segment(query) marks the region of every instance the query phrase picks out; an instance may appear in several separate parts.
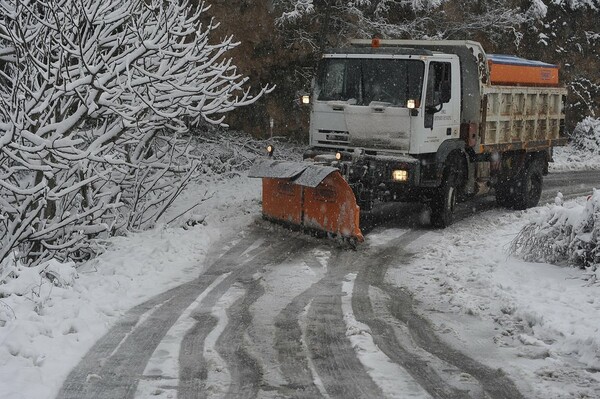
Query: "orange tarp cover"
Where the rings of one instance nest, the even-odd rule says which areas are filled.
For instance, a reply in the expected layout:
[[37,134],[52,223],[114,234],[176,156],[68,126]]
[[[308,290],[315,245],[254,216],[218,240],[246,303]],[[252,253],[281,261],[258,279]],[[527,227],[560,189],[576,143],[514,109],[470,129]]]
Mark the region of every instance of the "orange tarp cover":
[[559,86],[559,67],[556,65],[549,64],[538,61],[528,60],[512,56],[498,55],[488,55],[488,63],[490,71],[490,81],[492,85],[510,85],[533,86]]

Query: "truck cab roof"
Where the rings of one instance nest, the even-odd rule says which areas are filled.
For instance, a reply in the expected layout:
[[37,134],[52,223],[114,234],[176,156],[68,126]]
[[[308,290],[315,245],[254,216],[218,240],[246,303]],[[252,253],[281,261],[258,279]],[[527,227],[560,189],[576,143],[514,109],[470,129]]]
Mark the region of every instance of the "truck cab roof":
[[353,47],[337,48],[332,48],[328,49],[324,52],[325,56],[330,55],[341,56],[350,54],[357,55],[392,55],[415,56],[431,56],[435,53],[426,49],[422,49],[402,47],[383,46],[375,48],[371,47],[362,47],[351,46]]

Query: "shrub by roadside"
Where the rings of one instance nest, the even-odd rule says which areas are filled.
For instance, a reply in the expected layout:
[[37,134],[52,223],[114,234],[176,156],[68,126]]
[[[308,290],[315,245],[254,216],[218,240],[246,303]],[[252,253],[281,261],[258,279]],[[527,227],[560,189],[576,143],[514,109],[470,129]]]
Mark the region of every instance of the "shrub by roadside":
[[574,203],[563,204],[561,192],[556,198],[555,205],[549,207],[547,211],[539,220],[531,222],[522,229],[511,244],[511,253],[528,261],[543,262],[554,264],[566,264],[579,267],[588,271],[591,282],[600,281],[600,232],[600,190],[595,189],[593,193],[584,204]]
[[585,153],[600,154],[600,119],[588,117],[578,123],[571,136],[571,142],[574,148]]

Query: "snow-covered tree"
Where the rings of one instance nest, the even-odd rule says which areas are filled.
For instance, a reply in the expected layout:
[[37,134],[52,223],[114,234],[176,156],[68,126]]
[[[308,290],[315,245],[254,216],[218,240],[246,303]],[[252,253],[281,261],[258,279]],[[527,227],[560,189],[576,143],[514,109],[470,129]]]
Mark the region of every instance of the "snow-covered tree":
[[577,150],[584,154],[589,154],[600,155],[600,119],[588,117],[577,124],[571,136],[571,140],[570,144]]
[[253,96],[226,53],[237,45],[231,37],[216,41],[212,34],[218,25],[205,17],[206,3],[194,5],[185,0],[0,0],[0,262],[13,252],[32,265],[51,257],[87,259],[98,250],[92,239],[112,234],[122,229],[137,229],[153,224],[181,191],[197,166],[189,154],[189,145],[178,137],[195,123],[223,124],[224,113],[253,102],[270,89],[265,86]]
[[412,38],[459,39],[470,38],[476,34],[482,34],[491,39],[500,38],[509,34],[517,44],[522,36],[517,27],[533,18],[537,9],[532,4],[530,9],[522,9],[513,0],[483,0],[475,2],[454,0],[356,0],[352,1],[334,0],[274,0],[273,5],[278,14],[277,25],[286,30],[286,36],[297,42],[299,41],[313,48],[319,48],[339,42],[344,42],[353,37],[369,38],[376,34],[386,38]]

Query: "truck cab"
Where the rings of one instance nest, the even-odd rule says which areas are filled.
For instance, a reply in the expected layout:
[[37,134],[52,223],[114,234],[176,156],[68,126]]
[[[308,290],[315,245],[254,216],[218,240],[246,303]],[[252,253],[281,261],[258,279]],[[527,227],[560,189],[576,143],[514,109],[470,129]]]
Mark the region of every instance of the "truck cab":
[[460,135],[461,113],[461,77],[459,56],[452,54],[436,53],[426,50],[398,48],[354,49],[352,53],[346,53],[341,50],[333,50],[323,57],[319,66],[313,93],[310,132],[310,145],[315,148],[355,151],[356,147],[368,153],[409,154],[420,154],[435,153],[442,142],[451,139],[458,139]]

